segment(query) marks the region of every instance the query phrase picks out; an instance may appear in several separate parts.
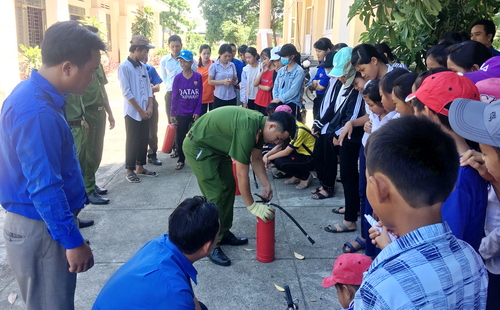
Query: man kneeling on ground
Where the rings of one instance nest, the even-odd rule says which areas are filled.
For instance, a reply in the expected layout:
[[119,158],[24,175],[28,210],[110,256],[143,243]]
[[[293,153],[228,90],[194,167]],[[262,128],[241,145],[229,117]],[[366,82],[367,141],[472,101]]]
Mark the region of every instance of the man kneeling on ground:
[[217,238],[219,230],[219,217],[216,205],[200,196],[184,200],[173,212],[169,218],[168,233],[150,241],[145,245],[109,279],[101,291],[94,304],[92,309],[165,309],[207,309],[194,295],[190,278],[196,284],[197,271],[193,266],[194,262],[208,255],[217,243]]

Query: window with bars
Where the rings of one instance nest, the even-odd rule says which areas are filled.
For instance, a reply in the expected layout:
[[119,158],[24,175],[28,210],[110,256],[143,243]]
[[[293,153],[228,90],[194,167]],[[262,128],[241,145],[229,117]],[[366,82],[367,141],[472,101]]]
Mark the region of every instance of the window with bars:
[[331,31],[333,28],[334,14],[334,10],[335,0],[327,0],[326,7],[326,21],[325,30],[327,31]]
[[39,46],[43,39],[43,34],[46,28],[45,4],[45,0],[16,0],[16,20],[18,44],[22,44],[26,46]]
[[85,9],[83,8],[71,5],[68,5],[68,10],[70,15],[70,19],[76,21],[82,18],[85,14]]

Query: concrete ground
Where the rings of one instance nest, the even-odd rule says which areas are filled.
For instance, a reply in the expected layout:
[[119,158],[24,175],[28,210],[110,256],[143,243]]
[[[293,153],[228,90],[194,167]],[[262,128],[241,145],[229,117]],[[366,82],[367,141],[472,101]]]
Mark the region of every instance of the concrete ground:
[[[340,309],[335,288],[322,289],[321,280],[330,274],[334,260],[342,253],[341,248],[344,242],[355,239],[359,232],[336,234],[326,233],[323,226],[342,220],[342,216],[332,213],[331,208],[344,205],[342,185],[337,183],[337,196],[331,199],[315,200],[310,198],[310,189],[319,186],[317,179],[307,190],[298,190],[293,186],[284,184],[284,180],[271,180],[274,195],[273,202],[285,208],[316,242],[313,246],[294,224],[279,210],[276,214],[276,260],[270,263],[259,263],[255,257],[255,235],[256,219],[246,209],[241,197],[237,197],[234,212],[233,232],[238,236],[249,237],[249,245],[237,247],[223,246],[224,251],[232,261],[231,267],[217,266],[205,258],[193,264],[198,271],[198,285],[194,285],[195,296],[212,310],[247,309],[284,309],[284,294],[276,289],[274,285],[289,285],[293,298],[299,298],[299,309]],[[95,226],[81,230],[84,237],[90,240],[95,260],[94,268],[78,276],[75,304],[77,309],[90,309],[98,293],[109,277],[145,243],[167,232],[168,217],[175,207],[186,198],[201,194],[194,175],[188,165],[181,171],[174,170],[175,159],[171,159],[168,154],[158,153],[164,165],[157,167],[150,164],[146,166],[160,174],[157,178],[143,178],[141,183],[133,184],[125,180],[124,158],[125,134],[121,94],[116,76],[110,76],[107,89],[116,121],[116,128],[106,132],[104,157],[97,175],[98,185],[108,188],[111,204],[102,206],[89,205],[81,212],[80,219],[95,219]],[[23,309],[23,302],[6,257],[3,235],[0,233],[0,309]],[[159,144],[160,150],[167,123],[162,92],[157,98],[160,103]],[[306,257],[302,261],[295,258],[294,251]],[[0,226],[3,226],[4,212],[0,212]],[[252,179],[252,192],[259,192]],[[9,296],[17,298],[12,305],[9,301]]]

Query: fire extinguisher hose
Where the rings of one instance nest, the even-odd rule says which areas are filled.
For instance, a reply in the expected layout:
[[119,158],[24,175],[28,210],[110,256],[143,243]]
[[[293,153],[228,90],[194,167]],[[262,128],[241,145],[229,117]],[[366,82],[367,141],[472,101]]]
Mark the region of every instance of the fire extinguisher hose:
[[285,213],[296,225],[301,231],[308,239],[313,245],[315,242],[307,233],[295,219],[288,213],[285,209],[278,205],[273,203],[270,203],[268,204],[279,209]]

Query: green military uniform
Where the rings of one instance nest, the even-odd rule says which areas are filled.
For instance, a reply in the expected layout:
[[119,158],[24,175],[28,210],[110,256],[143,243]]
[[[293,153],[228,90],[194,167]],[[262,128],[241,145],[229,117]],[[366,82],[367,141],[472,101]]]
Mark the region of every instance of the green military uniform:
[[82,101],[82,96],[76,95],[68,94],[65,100],[67,105],[65,106],[66,112],[66,119],[71,128],[72,133],[74,138],[74,142],[76,147],[76,153],[78,157],[81,168],[86,160],[86,151],[87,135],[83,124],[84,108]]
[[85,108],[84,117],[90,128],[90,132],[87,138],[85,162],[81,163],[87,195],[92,195],[95,191],[95,174],[100,165],[102,157],[106,122],[106,112],[104,106],[106,98],[106,93],[104,87],[108,82],[101,64],[96,71],[94,80],[88,87],[85,93],[82,97],[82,101]]
[[252,149],[262,149],[263,143],[262,133],[267,118],[258,112],[234,106],[226,106],[214,110],[204,115],[195,122],[183,143],[183,149],[188,163],[197,178],[198,184],[203,195],[218,206],[221,227],[218,239],[219,243],[232,226],[235,195],[236,186],[232,170],[232,158],[243,164],[249,165]]

